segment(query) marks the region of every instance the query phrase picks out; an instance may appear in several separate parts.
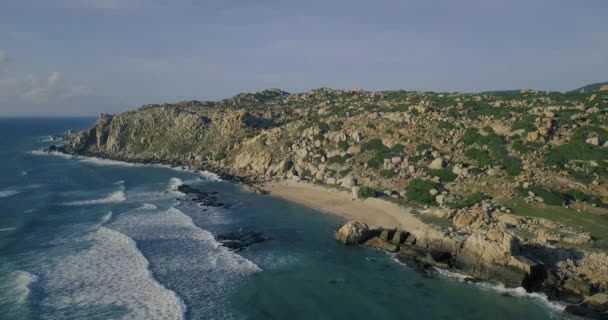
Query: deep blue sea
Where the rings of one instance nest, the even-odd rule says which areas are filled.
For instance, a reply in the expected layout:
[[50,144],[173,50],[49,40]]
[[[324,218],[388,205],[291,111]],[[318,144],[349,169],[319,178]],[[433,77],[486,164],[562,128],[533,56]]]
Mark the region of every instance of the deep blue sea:
[[[540,297],[484,284],[471,284],[454,275],[425,276],[396,261],[392,256],[369,248],[340,246],[332,238],[332,228],[340,222],[338,218],[275,198],[253,194],[230,182],[221,181],[212,174],[86,158],[74,158],[43,154],[37,150],[60,142],[50,141],[49,136],[66,130],[89,127],[95,119],[0,119],[0,319],[350,319],[561,319],[560,310]],[[216,241],[218,233],[256,231],[271,239],[238,252],[228,250]],[[204,207],[190,201],[174,188],[184,182],[209,192],[218,192],[217,199],[231,207]]]

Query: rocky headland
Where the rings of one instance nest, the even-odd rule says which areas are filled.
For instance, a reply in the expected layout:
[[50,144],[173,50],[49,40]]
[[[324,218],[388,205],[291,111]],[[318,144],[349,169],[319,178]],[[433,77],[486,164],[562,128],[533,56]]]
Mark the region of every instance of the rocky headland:
[[[422,225],[382,225],[370,227],[365,222],[348,222],[336,232],[336,238],[346,244],[361,244],[397,253],[400,258],[425,268],[434,267],[453,269],[479,280],[494,281],[546,294],[550,298],[568,303],[567,312],[571,316],[605,319],[608,305],[605,293],[608,289],[608,211],[605,204],[608,200],[608,131],[607,127],[608,91],[602,88],[564,93],[530,90],[480,93],[450,93],[316,89],[304,93],[292,94],[276,89],[241,94],[218,102],[187,101],[174,104],[146,105],[136,110],[113,115],[103,114],[89,130],[65,133],[65,145],[50,148],[64,153],[150,163],[162,163],[215,172],[225,177],[252,184],[287,181],[313,183],[344,192],[355,201],[378,197],[393,205],[407,205],[417,208],[411,213]],[[184,189],[202,202],[216,203],[212,195]],[[228,242],[239,235],[225,235]],[[259,235],[252,235],[250,240],[257,241]]]

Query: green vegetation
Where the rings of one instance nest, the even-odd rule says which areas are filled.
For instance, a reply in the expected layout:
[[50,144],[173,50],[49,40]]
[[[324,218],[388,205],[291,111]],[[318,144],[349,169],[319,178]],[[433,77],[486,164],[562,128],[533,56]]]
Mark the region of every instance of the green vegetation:
[[441,182],[450,182],[454,181],[457,177],[457,175],[452,172],[453,167],[450,167],[452,166],[441,169],[427,169],[427,173],[432,177],[436,177],[435,176],[439,177]]
[[340,178],[341,176],[341,178],[346,176],[347,175],[351,172],[351,171],[350,167],[349,169],[344,169],[339,171],[338,174]]
[[362,188],[361,186],[357,192],[358,197],[361,198],[375,197],[376,196],[378,192],[373,188],[367,186],[363,186]]
[[608,213],[597,214],[586,212],[578,212],[573,209],[566,208],[559,206],[549,206],[545,204],[529,204],[520,199],[515,199],[504,202],[505,205],[512,209],[514,214],[523,216],[543,218],[563,224],[568,226],[581,227],[584,232],[590,232],[594,240],[593,248],[608,249]]
[[443,130],[450,130],[455,128],[455,126],[451,123],[447,121],[442,120],[438,122],[438,128],[439,128]]
[[[548,151],[545,157],[545,163],[550,167],[558,170],[567,169],[571,176],[576,179],[588,183],[595,178],[608,178],[608,166],[605,161],[608,157],[608,148],[605,148],[587,143],[586,142],[587,137],[592,134],[597,135],[600,141],[608,141],[608,131],[598,127],[589,126],[580,128],[576,130],[568,143],[557,146]],[[596,165],[592,166],[588,166],[582,170],[575,170],[570,165],[570,161],[594,161]]]
[[216,153],[215,158],[218,161],[220,161],[226,158],[227,156],[226,152],[224,150],[220,150]]
[[396,174],[393,170],[389,170],[383,169],[384,170],[380,170],[380,176],[387,179],[393,178]]
[[470,207],[487,199],[491,199],[492,197],[481,192],[476,192],[471,194],[465,198],[458,201],[457,202],[448,204],[449,207],[453,209],[459,209],[463,208]]
[[404,150],[404,146],[400,144],[397,144],[390,148],[384,145],[380,139],[376,138],[369,140],[362,145],[362,149],[365,151],[369,151],[373,152],[372,158],[368,160],[367,164],[369,168],[377,169],[381,167],[383,163],[385,158],[390,158],[396,156],[400,156]]
[[408,199],[414,201],[426,204],[432,205],[436,204],[435,197],[430,194],[431,189],[441,190],[440,185],[436,184],[429,180],[417,179],[412,179],[409,183],[406,189],[406,195]]
[[334,121],[329,124],[329,127],[331,131],[338,131],[342,129],[343,125],[343,121],[337,120],[338,121]]
[[348,142],[344,141],[339,141],[337,145],[338,145],[338,146],[341,150],[346,151],[349,147],[350,146]]
[[327,164],[331,165],[332,164],[343,164],[349,159],[349,155],[339,156],[341,155],[336,155],[332,157],[331,156],[328,160],[327,158]]
[[465,156],[474,161],[481,167],[490,166],[498,164],[505,168],[506,173],[510,176],[518,176],[523,170],[523,165],[521,159],[508,154],[505,138],[493,132],[491,128],[483,129],[488,134],[484,135],[481,135],[476,128],[468,128],[460,140],[466,145],[475,145],[487,148],[487,150],[480,149],[473,147],[470,148],[465,151]]
[[513,124],[511,128],[511,131],[524,130],[525,132],[529,132],[536,131],[537,129],[535,123],[536,116],[534,115],[528,114]]

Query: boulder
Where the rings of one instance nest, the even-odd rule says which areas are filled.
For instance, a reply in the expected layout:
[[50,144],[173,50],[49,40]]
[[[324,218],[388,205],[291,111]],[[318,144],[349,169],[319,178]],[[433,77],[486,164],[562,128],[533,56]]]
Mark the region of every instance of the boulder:
[[444,159],[441,157],[437,157],[439,158],[435,158],[428,166],[429,169],[440,169],[444,168],[446,164]]
[[417,229],[412,232],[412,235],[415,239],[415,245],[419,247],[429,249],[442,251],[455,255],[460,249],[462,242],[457,239],[450,237],[448,233],[443,230],[436,229],[431,227],[423,227]]
[[517,287],[522,286],[525,282],[527,277],[527,273],[519,268],[509,264],[513,256],[519,255],[519,243],[516,237],[503,230],[495,229],[487,232],[479,231],[474,233],[467,238],[455,259],[455,267],[463,272],[476,278],[485,280],[492,279],[499,281],[510,287]]
[[361,153],[361,148],[358,146],[350,146],[346,151],[347,154],[351,155],[355,155]]
[[399,245],[395,244],[384,239],[383,240],[381,236],[377,237],[373,237],[368,240],[364,242],[364,245],[382,250],[390,252],[397,252],[399,249]]
[[335,234],[335,239],[340,242],[347,245],[355,245],[363,243],[368,239],[370,231],[368,226],[365,223],[357,221],[349,221],[337,230]]

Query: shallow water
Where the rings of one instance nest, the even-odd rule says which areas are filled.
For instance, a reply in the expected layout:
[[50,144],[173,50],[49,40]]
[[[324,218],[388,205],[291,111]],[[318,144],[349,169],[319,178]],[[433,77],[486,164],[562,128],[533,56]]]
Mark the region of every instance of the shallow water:
[[[366,319],[560,319],[560,309],[538,296],[488,285],[463,283],[457,276],[447,274],[428,277],[415,272],[389,255],[369,248],[340,246],[331,239],[331,229],[341,221],[336,217],[278,199],[245,192],[232,183],[220,181],[214,176],[156,166],[136,165],[106,160],[49,155],[33,152],[54,143],[47,136],[67,129],[88,127],[94,119],[0,119],[0,301],[0,319],[11,319]],[[228,251],[215,240],[217,234],[242,230],[259,232],[271,239],[239,252]],[[206,192],[218,192],[218,200],[231,207],[202,207],[189,201],[175,187],[182,183],[194,184]]]

